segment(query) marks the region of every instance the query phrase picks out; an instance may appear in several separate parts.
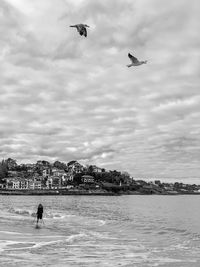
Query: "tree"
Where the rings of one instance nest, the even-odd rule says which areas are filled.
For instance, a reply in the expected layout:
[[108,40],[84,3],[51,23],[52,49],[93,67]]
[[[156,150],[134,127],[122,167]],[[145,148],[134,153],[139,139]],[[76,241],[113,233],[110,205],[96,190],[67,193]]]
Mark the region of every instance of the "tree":
[[55,161],[53,164],[53,168],[54,167],[58,169],[67,170],[67,165],[64,163],[59,161]]
[[13,158],[9,158],[4,162],[6,162],[8,170],[15,170],[15,169],[17,166],[16,160],[12,159]]
[[82,174],[80,173],[76,173],[73,178],[73,180],[74,184],[78,185],[82,183]]
[[93,173],[94,169],[94,168],[91,164],[88,168],[88,172],[91,173]]
[[50,165],[51,164],[47,161],[43,160],[42,161],[43,166],[49,167]]
[[67,163],[68,166],[72,165],[78,161],[75,160],[73,160]]
[[7,161],[3,160],[2,161],[0,164],[0,181],[2,181],[2,179],[6,178],[8,174],[8,168]]

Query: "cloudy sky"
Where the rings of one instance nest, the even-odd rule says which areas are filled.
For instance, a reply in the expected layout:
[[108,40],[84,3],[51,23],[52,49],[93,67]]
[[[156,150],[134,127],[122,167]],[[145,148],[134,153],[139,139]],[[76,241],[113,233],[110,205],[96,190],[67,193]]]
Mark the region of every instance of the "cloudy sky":
[[[179,0],[173,1],[147,0],[6,0],[0,0],[0,159],[12,157],[19,163],[32,162],[42,159],[52,162],[58,160],[66,162],[76,160],[84,164],[93,164],[111,170],[128,171],[133,177],[159,177],[180,179],[185,178],[186,182],[200,181],[200,133],[200,23],[199,19],[200,5],[198,0]],[[148,60],[148,64],[137,67],[127,68],[125,64],[129,64],[128,51],[142,60]],[[88,31],[88,38],[79,35],[75,29],[68,26],[76,23],[86,23],[91,26]]]

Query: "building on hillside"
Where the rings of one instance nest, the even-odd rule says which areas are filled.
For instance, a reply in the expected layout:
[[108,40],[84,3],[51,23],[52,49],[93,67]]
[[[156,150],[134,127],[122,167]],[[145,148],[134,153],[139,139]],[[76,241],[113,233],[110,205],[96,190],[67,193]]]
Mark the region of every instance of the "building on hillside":
[[97,165],[92,165],[93,172],[97,173],[101,173],[102,172],[102,168],[95,166]]
[[67,185],[66,187],[67,189],[71,189],[74,188],[74,185]]
[[27,179],[20,179],[20,189],[28,189],[29,188],[29,184]]
[[0,183],[0,189],[4,189],[5,188],[5,184],[4,183]]
[[66,174],[67,173],[63,170],[56,168],[52,168],[51,172],[53,176],[57,177],[58,175],[60,177]]
[[57,189],[61,187],[61,177],[53,177],[52,180],[52,188]]
[[18,172],[17,171],[9,170],[8,173],[8,177],[17,177],[18,176]]
[[94,183],[94,177],[89,175],[83,175],[81,178],[82,182],[85,183]]
[[51,174],[51,169],[50,168],[46,168],[42,170],[42,175],[44,178],[48,178]]
[[8,189],[41,189],[42,187],[42,181],[40,176],[38,179],[31,178],[33,179],[26,179],[19,177],[15,177],[17,178],[8,178],[6,179],[6,183],[5,188]]
[[42,160],[38,160],[36,164],[37,165],[43,165]]
[[49,166],[49,162],[42,160],[38,160],[36,164],[38,166]]
[[41,189],[42,188],[42,184],[41,180],[29,179],[28,182],[28,189],[34,190],[35,189]]
[[64,174],[61,176],[62,185],[67,185],[68,183],[73,181],[73,174],[69,172]]
[[81,173],[84,169],[84,168],[81,164],[76,161],[72,161],[68,163],[68,171],[70,172],[77,173]]
[[41,160],[43,161],[40,160],[38,161],[37,161],[36,165],[36,169],[41,172],[45,169],[47,169],[51,167],[50,163],[46,161]]
[[35,169],[33,168],[27,168],[27,173],[29,174],[33,174],[35,171]]
[[47,181],[46,182],[46,187],[47,189],[51,189],[53,184],[53,180],[52,177],[48,177]]
[[20,189],[20,181],[18,180],[14,180],[12,181],[13,185],[13,189]]
[[154,183],[159,186],[161,185],[161,181],[159,180],[155,180]]
[[148,185],[148,183],[143,180],[137,180],[135,181],[137,185],[142,185],[140,186]]
[[35,168],[35,164],[33,163],[28,163],[24,164],[20,164],[20,166],[25,166],[27,168]]
[[20,189],[20,183],[19,179],[15,178],[7,178],[6,181],[6,189]]
[[34,189],[41,189],[42,188],[42,184],[41,181],[34,181]]
[[174,188],[173,184],[167,184],[169,185],[165,185],[164,188],[166,191],[173,191],[174,189]]
[[36,188],[34,186],[34,180],[30,179],[28,182],[28,189],[34,190],[32,189]]

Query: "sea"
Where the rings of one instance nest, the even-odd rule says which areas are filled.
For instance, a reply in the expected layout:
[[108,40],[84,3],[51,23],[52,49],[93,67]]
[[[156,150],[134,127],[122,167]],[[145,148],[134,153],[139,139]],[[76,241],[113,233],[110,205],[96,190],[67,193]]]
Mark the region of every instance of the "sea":
[[[161,195],[134,195],[112,196],[8,196],[0,195],[0,266],[21,266],[34,266],[106,267],[128,266],[133,267],[151,267],[155,266],[170,267],[200,267],[200,196],[190,195],[167,196]],[[44,217],[37,229],[35,215],[39,202],[44,206]]]

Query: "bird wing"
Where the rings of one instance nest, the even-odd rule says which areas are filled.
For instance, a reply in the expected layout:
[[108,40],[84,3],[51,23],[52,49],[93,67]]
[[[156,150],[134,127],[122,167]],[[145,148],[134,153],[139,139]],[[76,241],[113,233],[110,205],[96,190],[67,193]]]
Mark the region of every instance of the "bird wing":
[[128,52],[128,56],[133,63],[135,63],[139,62],[138,59],[129,53]]
[[[83,36],[87,37],[87,32],[86,27],[82,24],[75,24],[77,25],[72,25],[69,27],[76,27],[76,28],[80,35],[85,35]],[[90,26],[85,25],[88,27]]]
[[86,38],[87,36],[87,31],[85,27],[83,27],[82,32],[83,30],[83,34]]

